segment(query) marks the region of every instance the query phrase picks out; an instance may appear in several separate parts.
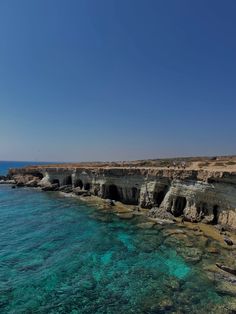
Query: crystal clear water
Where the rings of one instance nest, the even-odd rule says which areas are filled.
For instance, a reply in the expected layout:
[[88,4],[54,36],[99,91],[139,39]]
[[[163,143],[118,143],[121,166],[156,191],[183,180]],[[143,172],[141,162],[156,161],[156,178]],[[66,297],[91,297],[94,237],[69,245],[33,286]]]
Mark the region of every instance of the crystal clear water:
[[138,226],[143,218],[137,217],[128,221],[119,219],[116,215],[96,209],[72,198],[61,197],[56,193],[46,193],[31,189],[11,189],[11,187],[2,185],[0,191],[0,313],[144,313],[216,313],[214,307],[224,302],[224,297],[217,294],[213,285],[202,272],[198,264],[185,261],[176,248],[181,246],[177,239],[173,241],[167,241],[161,226],[150,229],[143,229]]

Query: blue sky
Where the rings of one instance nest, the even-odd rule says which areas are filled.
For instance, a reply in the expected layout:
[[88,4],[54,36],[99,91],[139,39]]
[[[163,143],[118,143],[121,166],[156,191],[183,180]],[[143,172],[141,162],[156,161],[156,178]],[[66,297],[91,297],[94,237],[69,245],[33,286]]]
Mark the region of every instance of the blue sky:
[[70,161],[93,160],[124,160],[178,156],[236,154],[236,18],[236,0],[198,0],[69,0],[1,0],[0,5],[0,160]]

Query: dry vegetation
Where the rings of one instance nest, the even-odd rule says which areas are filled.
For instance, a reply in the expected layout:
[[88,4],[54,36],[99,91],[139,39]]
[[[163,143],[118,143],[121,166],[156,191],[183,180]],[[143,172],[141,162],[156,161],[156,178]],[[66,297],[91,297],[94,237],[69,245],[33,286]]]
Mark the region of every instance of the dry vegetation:
[[69,163],[52,164],[34,167],[60,167],[81,168],[79,167],[88,168],[98,168],[109,167],[113,168],[122,167],[126,168],[129,167],[136,167],[161,168],[165,169],[168,168],[175,169],[204,170],[204,169],[208,170],[225,171],[223,170],[232,171],[236,171],[236,156],[217,156],[212,157],[184,157],[160,159],[154,159],[131,161],[107,162],[91,162]]

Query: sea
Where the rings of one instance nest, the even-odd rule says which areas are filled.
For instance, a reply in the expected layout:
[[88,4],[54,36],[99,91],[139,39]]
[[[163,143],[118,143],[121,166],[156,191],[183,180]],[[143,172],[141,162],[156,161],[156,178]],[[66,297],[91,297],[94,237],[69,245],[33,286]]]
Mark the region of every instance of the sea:
[[[31,188],[12,188],[8,185],[0,185],[0,314],[41,313],[49,314],[63,313],[79,314],[108,313],[112,314],[147,313],[223,313],[224,306],[230,299],[217,290],[213,281],[202,271],[208,262],[214,262],[201,247],[199,240],[168,235],[164,226],[158,225],[150,228],[140,215],[126,221],[115,214],[98,208],[97,204],[91,205],[72,197],[65,197],[57,192],[44,192]],[[36,163],[26,162],[0,162],[0,174],[6,174],[9,168],[20,167]],[[195,254],[193,259],[189,258],[189,251]],[[186,242],[191,240],[192,246],[186,246]]]

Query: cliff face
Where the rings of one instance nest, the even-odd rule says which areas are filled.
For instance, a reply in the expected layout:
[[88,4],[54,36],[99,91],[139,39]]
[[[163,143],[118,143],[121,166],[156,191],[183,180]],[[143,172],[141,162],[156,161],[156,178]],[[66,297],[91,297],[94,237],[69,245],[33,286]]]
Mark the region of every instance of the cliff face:
[[178,169],[169,169],[133,167],[119,167],[115,168],[107,167],[39,167],[33,168],[12,169],[9,174],[18,181],[23,178],[30,177],[32,183],[32,176],[37,178],[39,185],[59,184],[58,186],[70,185],[73,188],[90,191],[93,194],[102,198],[107,198],[119,201],[128,204],[138,205],[142,208],[147,208],[152,209],[150,212],[154,217],[159,210],[169,212],[175,216],[183,216],[186,220],[216,224],[218,223],[236,229],[236,172]]

